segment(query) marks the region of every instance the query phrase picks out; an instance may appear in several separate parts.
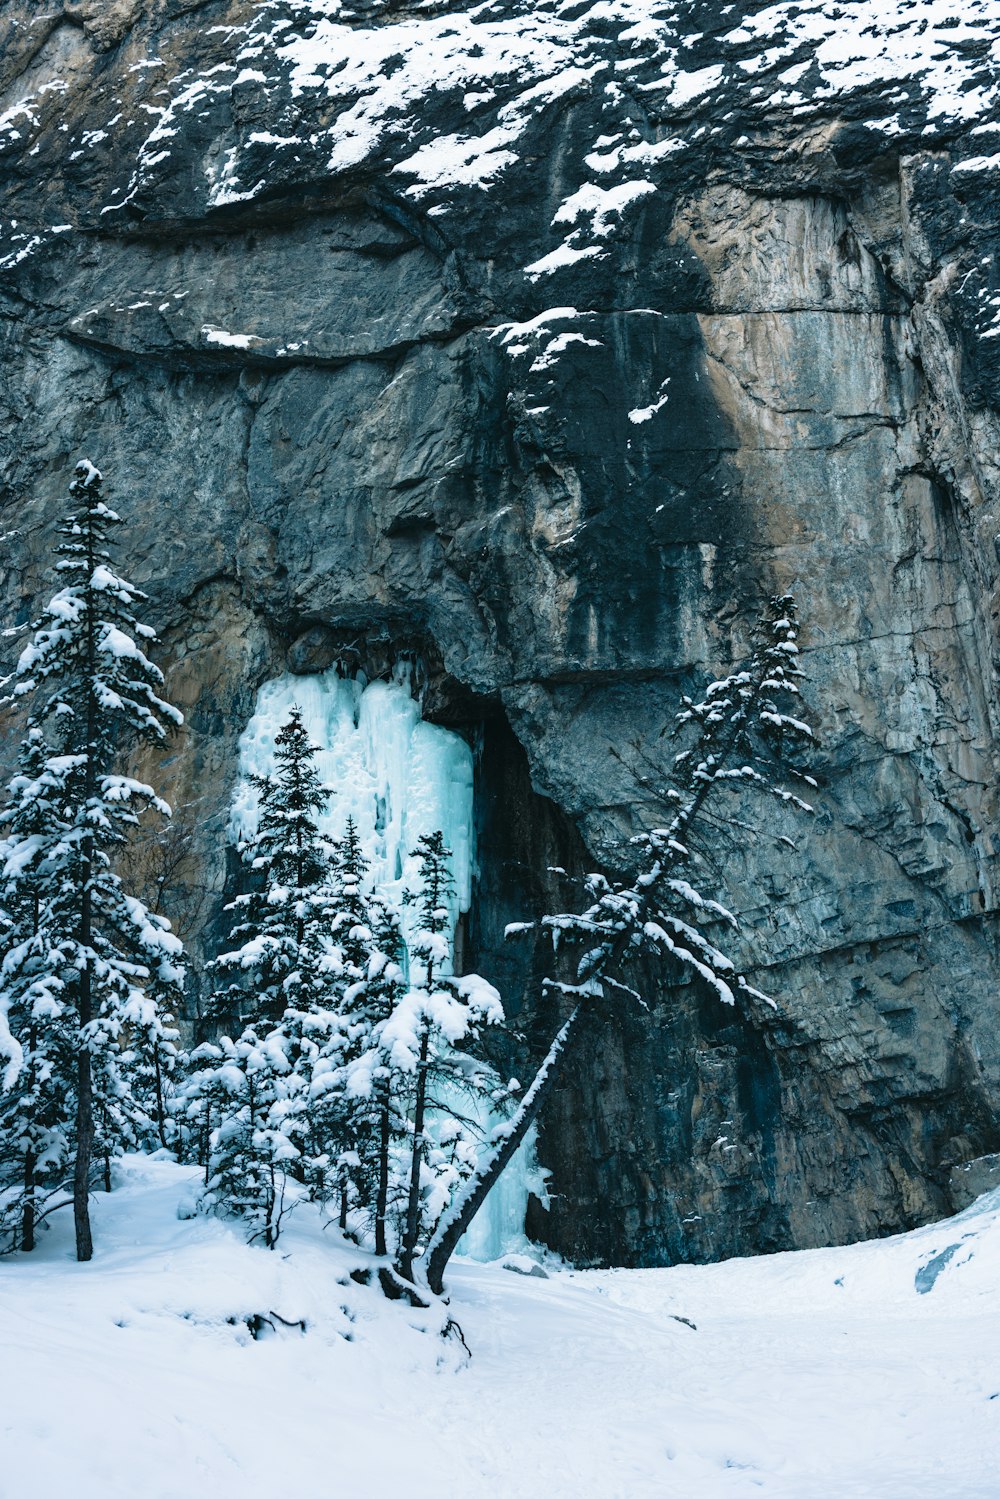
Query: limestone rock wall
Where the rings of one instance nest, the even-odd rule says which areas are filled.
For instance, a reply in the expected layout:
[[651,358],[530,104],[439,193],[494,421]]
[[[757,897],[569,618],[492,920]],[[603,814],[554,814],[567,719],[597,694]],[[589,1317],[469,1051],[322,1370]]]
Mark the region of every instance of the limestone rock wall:
[[428,664],[428,709],[479,742],[483,864],[469,958],[503,979],[516,1020],[510,1058],[523,1067],[553,1020],[532,998],[540,954],[510,955],[500,930],[555,897],[545,866],[612,862],[648,811],[610,746],[655,746],[678,692],[741,650],[762,597],[789,588],[802,606],[809,706],[822,738],[817,815],[807,826],[769,814],[760,831],[715,849],[721,896],[740,911],[759,984],[781,1002],[776,1019],[726,1013],[694,988],[643,975],[650,1005],[593,1030],[542,1132],[557,1196],[534,1230],[577,1258],[642,1263],[820,1243],[888,1231],[948,1209],[948,1171],[1000,1146],[996,858],[1000,288],[996,266],[999,7],[979,0],[953,19],[920,5],[698,3],[679,16],[656,4],[337,7],[319,0],[67,4],[44,14],[14,0],[0,22],[0,487],[6,618],[31,617],[72,462],[93,456],[130,521],[127,566],[150,595],[187,725],[163,770],[181,810],[169,855],[171,908],[196,954],[215,940],[227,870],[224,830],[238,735],[268,674],[343,662],[377,672],[403,650]]

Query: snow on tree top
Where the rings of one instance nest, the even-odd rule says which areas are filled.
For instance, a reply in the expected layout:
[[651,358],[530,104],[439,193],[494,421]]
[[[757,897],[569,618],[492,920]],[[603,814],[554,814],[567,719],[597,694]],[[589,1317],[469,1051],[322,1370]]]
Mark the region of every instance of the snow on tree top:
[[75,467],[75,478],[82,488],[90,488],[102,482],[102,474],[89,459],[82,459]]

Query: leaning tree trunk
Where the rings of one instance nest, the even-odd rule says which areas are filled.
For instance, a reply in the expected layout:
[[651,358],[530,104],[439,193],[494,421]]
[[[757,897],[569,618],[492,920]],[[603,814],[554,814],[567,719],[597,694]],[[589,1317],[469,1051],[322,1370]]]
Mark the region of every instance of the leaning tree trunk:
[[460,1240],[513,1157],[552,1090],[564,1064],[569,1041],[574,1037],[583,1014],[585,998],[599,992],[600,977],[626,956],[630,943],[630,931],[619,932],[609,946],[596,949],[583,960],[576,983],[555,985],[563,992],[576,994],[577,1002],[555,1037],[530,1086],[495,1147],[488,1152],[439,1220],[424,1256],[427,1283],[433,1294],[441,1294],[445,1269]]
[[433,1293],[441,1295],[445,1269],[459,1242],[521,1144],[560,1075],[567,1053],[567,1044],[575,1032],[582,1013],[582,1004],[578,1002],[559,1031],[533,1081],[496,1146],[485,1156],[454,1201],[440,1219],[425,1255],[427,1285]]
[[444,1272],[459,1242],[514,1155],[552,1090],[565,1062],[568,1044],[575,1035],[584,1011],[585,997],[597,993],[601,975],[627,953],[630,939],[628,932],[620,932],[609,947],[596,949],[581,965],[577,983],[556,985],[562,992],[576,994],[577,1002],[555,1037],[527,1092],[493,1149],[487,1153],[439,1220],[424,1256],[425,1270],[428,1287],[434,1294],[442,1294]]

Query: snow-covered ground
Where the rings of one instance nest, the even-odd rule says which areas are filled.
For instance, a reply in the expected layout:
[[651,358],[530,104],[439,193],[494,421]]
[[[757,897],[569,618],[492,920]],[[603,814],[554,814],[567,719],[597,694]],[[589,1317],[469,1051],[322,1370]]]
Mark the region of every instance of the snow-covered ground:
[[[797,1499],[994,1499],[1000,1492],[1000,1191],[957,1218],[894,1239],[844,1248],[652,1271],[551,1271],[547,1280],[466,1262],[453,1269],[451,1308],[473,1353],[438,1335],[440,1315],[407,1310],[350,1281],[351,1252],[304,1217],[292,1221],[277,1253],[247,1247],[226,1224],[176,1217],[194,1174],[171,1163],[130,1158],[117,1191],[95,1199],[96,1260],[78,1267],[70,1255],[71,1222],[56,1219],[38,1254],[0,1262],[0,1495],[117,1499],[333,1499],[354,1494],[376,1499],[707,1499],[768,1495]],[[257,1312],[307,1324],[254,1340],[245,1322]]]

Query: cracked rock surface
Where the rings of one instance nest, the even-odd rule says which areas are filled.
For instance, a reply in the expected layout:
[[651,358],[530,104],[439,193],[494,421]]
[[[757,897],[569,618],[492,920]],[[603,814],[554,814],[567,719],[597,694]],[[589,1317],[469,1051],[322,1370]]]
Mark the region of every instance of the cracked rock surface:
[[377,672],[407,649],[428,663],[428,711],[477,735],[483,862],[467,957],[503,980],[522,1033],[511,1060],[523,1068],[553,1020],[532,1002],[532,958],[511,958],[498,933],[550,897],[544,866],[607,861],[650,812],[610,747],[634,740],[653,750],[677,695],[743,648],[761,597],[786,588],[801,602],[809,706],[822,740],[817,816],[807,825],[770,812],[761,831],[710,849],[723,899],[741,914],[757,983],[780,1001],[777,1017],[724,1013],[694,986],[643,975],[649,1010],[622,1011],[587,1039],[542,1131],[555,1197],[531,1227],[573,1258],[642,1264],[833,1242],[891,1231],[947,1211],[952,1168],[1000,1149],[997,876],[1000,278],[995,257],[1000,207],[1000,5],[996,0],[670,4],[642,0],[431,7],[315,0],[156,0],[38,6],[9,0],[0,23],[0,488],[5,618],[28,619],[38,598],[71,463],[91,455],[129,522],[127,567],[152,597],[185,727],[165,769],[180,810],[170,866],[172,911],[197,954],[217,936],[236,741],[266,676],[343,662]]

